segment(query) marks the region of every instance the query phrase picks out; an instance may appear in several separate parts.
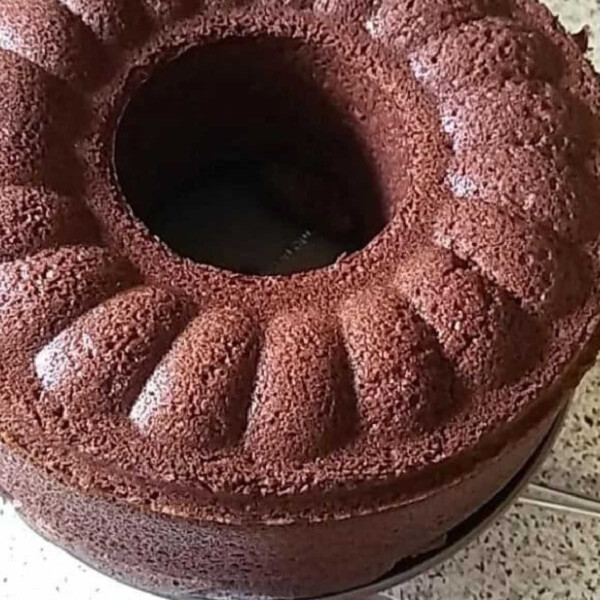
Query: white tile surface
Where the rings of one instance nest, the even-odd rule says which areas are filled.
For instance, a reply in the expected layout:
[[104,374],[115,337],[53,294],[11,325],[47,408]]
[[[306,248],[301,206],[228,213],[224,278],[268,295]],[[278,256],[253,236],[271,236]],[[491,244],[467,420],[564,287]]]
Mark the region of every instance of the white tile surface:
[[[546,511],[517,505],[478,541],[439,568],[390,593],[391,597],[400,600],[561,600],[568,597],[577,600],[598,600],[600,596],[600,520],[555,515]],[[132,590],[88,569],[61,551],[42,541],[17,519],[12,508],[0,502],[0,600],[149,600],[151,596]],[[600,366],[596,366],[583,383],[563,435],[539,477],[543,480],[600,497]],[[585,22],[593,26],[592,45],[600,36],[600,0],[546,0],[571,30],[578,30]],[[595,64],[600,66],[600,40],[592,54]]]

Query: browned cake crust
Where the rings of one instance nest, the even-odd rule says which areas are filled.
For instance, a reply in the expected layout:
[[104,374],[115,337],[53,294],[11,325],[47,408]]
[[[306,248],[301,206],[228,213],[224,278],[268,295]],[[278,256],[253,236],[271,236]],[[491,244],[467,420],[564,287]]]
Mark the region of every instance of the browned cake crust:
[[[0,109],[0,469],[0,488],[17,500],[22,514],[38,531],[100,569],[137,586],[167,595],[300,597],[347,589],[381,577],[398,559],[423,552],[497,492],[531,455],[598,348],[600,282],[600,84],[578,47],[543,7],[530,0],[294,0],[290,1],[102,0],[4,0],[0,13]],[[294,156],[318,157],[346,190],[296,202],[295,211],[318,218],[333,232],[384,229],[364,248],[323,269],[283,276],[244,276],[181,258],[147,230],[124,198],[137,198],[143,213],[174,174],[188,175],[202,158],[220,150],[226,139],[266,147],[283,132]],[[176,140],[187,127],[204,143],[198,155]]]

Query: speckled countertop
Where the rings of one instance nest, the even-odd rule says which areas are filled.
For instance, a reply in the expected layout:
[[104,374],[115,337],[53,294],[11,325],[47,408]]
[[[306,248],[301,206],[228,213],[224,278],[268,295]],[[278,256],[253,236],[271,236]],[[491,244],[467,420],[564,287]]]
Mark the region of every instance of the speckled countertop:
[[[600,600],[600,519],[556,514],[544,509],[528,507],[517,504],[477,541],[441,566],[381,597],[401,600]],[[22,524],[11,507],[0,500],[0,600],[150,600],[152,596],[134,591],[88,569],[61,551],[42,541]],[[557,444],[538,477],[539,481],[600,499],[600,361],[581,384],[565,427]],[[577,31],[587,23],[592,29],[590,56],[600,70],[600,0],[545,0],[570,30]]]

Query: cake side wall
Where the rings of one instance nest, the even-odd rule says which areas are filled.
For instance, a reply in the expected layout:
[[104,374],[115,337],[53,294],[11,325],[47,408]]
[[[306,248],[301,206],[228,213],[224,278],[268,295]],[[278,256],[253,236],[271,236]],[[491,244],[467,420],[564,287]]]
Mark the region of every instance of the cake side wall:
[[476,471],[462,481],[420,501],[383,512],[342,520],[269,526],[256,524],[232,525],[187,521],[180,518],[152,514],[68,489],[55,481],[5,446],[0,444],[0,486],[12,496],[21,515],[36,531],[90,565],[126,583],[163,595],[185,598],[196,592],[204,597],[239,590],[250,591],[257,596],[286,597],[316,596],[368,584],[388,572],[399,559],[424,552],[503,487],[532,454],[548,432],[556,416],[556,410],[494,459],[480,465]]

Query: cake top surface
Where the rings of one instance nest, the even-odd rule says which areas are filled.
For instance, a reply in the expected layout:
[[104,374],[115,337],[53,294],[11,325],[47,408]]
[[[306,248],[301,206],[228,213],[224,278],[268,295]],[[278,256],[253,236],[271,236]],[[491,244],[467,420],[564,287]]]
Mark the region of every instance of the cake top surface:
[[[520,435],[556,406],[556,395],[572,387],[597,348],[600,253],[600,84],[578,48],[543,7],[530,1],[442,0],[293,0],[283,8],[269,2],[66,0],[7,1],[0,14],[0,77],[4,88],[0,137],[0,327],[0,441],[22,451],[66,482],[166,511],[225,519],[254,515],[275,520],[347,512],[411,499],[462,474]],[[183,258],[149,232],[137,212],[154,209],[176,179],[189,175],[205,157],[242,148],[282,157],[268,177],[291,190],[287,209],[340,235],[363,228],[372,241],[326,268],[280,276],[243,275]],[[285,166],[295,158],[319,162],[321,171],[346,186],[333,191],[317,177],[293,178]],[[200,151],[187,144],[202,139]]]

